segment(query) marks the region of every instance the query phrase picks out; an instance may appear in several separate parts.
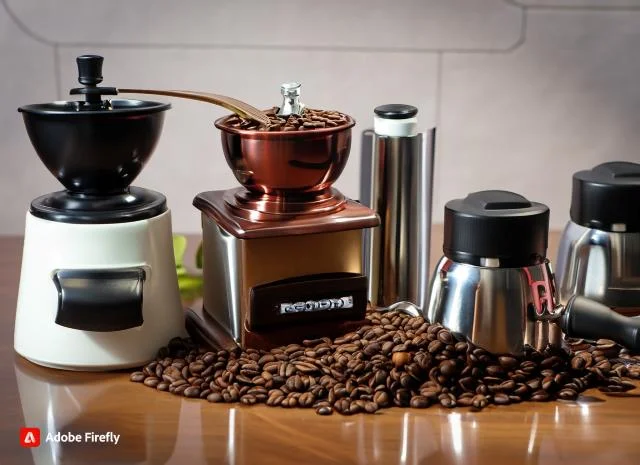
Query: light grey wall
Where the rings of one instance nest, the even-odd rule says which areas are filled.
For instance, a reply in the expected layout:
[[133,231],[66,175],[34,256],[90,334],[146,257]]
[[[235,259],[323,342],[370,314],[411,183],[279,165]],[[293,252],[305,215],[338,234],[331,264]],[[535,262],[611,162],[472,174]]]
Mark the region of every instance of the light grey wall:
[[[559,229],[568,218],[571,173],[610,160],[640,161],[640,0],[232,0],[135,0],[0,0],[0,142],[0,196],[2,203],[0,234],[22,234],[25,210],[33,197],[61,188],[34,154],[16,109],[20,105],[68,98],[68,88],[77,87],[75,57],[86,52],[105,55],[104,85],[193,89],[231,95],[263,108],[279,103],[279,83],[296,79],[303,83],[303,101],[313,107],[340,109],[358,120],[351,157],[336,187],[356,199],[359,191],[359,132],[370,125],[373,107],[387,102],[416,104],[423,127],[439,126],[433,221],[441,222],[444,202],[489,187],[513,190],[552,207],[552,226]],[[175,232],[199,232],[199,216],[190,202],[199,191],[233,187],[236,183],[222,156],[218,133],[211,123],[225,111],[202,103],[174,100],[157,151],[135,184],[165,192],[172,208]]]

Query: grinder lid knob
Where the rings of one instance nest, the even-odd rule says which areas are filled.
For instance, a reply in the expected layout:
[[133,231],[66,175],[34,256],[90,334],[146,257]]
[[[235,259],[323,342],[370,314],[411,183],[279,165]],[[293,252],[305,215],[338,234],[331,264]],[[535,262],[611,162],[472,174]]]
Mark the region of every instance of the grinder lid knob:
[[281,85],[281,92],[283,99],[282,103],[276,114],[282,117],[286,117],[292,115],[302,115],[306,105],[300,101],[301,87],[301,83],[295,82],[288,82]]
[[640,232],[640,164],[628,162],[617,161],[601,164],[590,170],[579,171],[573,175],[572,199],[570,215],[573,222],[586,227],[601,230],[615,232]]
[[98,87],[97,84],[101,83],[103,79],[102,72],[102,67],[104,59],[102,56],[94,55],[82,55],[76,58],[78,70],[78,82],[86,87],[71,89],[70,94],[73,95],[81,94],[85,96],[87,104],[95,106],[103,103],[101,97],[103,95],[118,95],[117,89],[113,87]]
[[444,237],[443,251],[446,256],[455,261],[480,266],[505,267],[521,267],[535,265],[545,260],[548,242],[549,209],[546,205],[530,201],[516,193],[498,190],[488,190],[469,194],[465,199],[450,200],[445,206]]

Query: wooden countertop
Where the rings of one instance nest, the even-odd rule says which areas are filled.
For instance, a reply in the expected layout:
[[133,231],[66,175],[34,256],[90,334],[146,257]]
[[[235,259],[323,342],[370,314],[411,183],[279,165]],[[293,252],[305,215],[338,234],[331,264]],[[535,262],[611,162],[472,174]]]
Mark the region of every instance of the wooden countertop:
[[[3,407],[0,423],[0,464],[104,464],[273,464],[454,464],[544,464],[619,465],[640,463],[640,398],[612,398],[595,391],[584,393],[577,402],[530,403],[488,408],[476,414],[465,408],[449,410],[434,406],[425,410],[389,409],[373,415],[319,417],[312,410],[288,410],[263,406],[248,407],[222,405],[176,397],[129,382],[127,373],[74,373],[41,368],[22,359],[13,352],[13,329],[22,243],[21,238],[0,238],[0,397]],[[111,432],[121,435],[118,445],[98,444],[92,446],[63,444],[57,450],[43,441],[48,431]],[[19,444],[19,427],[43,424],[41,447],[23,450]],[[436,226],[432,243],[441,245],[442,229]],[[553,259],[558,237],[557,233],[551,235],[550,251]],[[438,255],[439,246],[433,246],[434,257]]]

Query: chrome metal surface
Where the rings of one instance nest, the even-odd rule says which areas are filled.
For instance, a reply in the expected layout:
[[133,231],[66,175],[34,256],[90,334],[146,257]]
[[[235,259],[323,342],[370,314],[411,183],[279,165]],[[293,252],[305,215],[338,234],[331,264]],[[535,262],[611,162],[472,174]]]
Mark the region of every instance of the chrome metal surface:
[[387,307],[378,307],[373,310],[383,313],[386,312],[396,311],[407,314],[413,317],[417,317],[422,315],[421,309],[411,302],[405,301],[401,301],[393,304]]
[[283,97],[283,101],[277,113],[278,116],[301,115],[305,107],[305,106],[300,100],[301,84],[296,82],[291,82],[281,84],[281,93]]
[[580,295],[607,305],[622,313],[640,313],[640,233],[609,232],[587,228],[570,221],[565,228],[560,243],[557,264],[557,277],[559,300],[564,305],[573,294]]
[[429,258],[435,131],[431,130],[411,137],[389,137],[373,134],[370,177],[362,179],[363,189],[369,189],[369,205],[381,218],[381,226],[373,229],[366,240],[368,244],[364,259],[369,280],[369,297],[373,306],[387,306],[399,301],[410,301],[422,309],[427,305],[429,280]]
[[494,353],[521,353],[527,344],[539,350],[549,344],[559,347],[562,343],[562,331],[553,321],[559,308],[556,303],[552,271],[548,261],[542,264],[523,268],[490,268],[458,263],[444,257],[439,261],[432,280],[429,304],[425,316],[432,322],[439,322],[454,332],[462,334],[475,344]]
[[[251,330],[251,321],[256,317],[256,308],[251,306],[251,294],[253,289],[264,284],[295,278],[333,273],[343,273],[362,274],[361,252],[362,242],[361,228],[349,228],[339,231],[297,235],[261,236],[249,239],[237,237],[215,218],[202,211],[203,242],[203,270],[204,288],[202,305],[204,310],[238,345],[245,347],[252,342],[247,339],[261,334],[264,340],[288,330],[291,334],[290,342],[305,335],[301,331],[312,329],[314,325],[286,327],[281,327],[274,331]],[[335,329],[346,322],[339,319],[335,321]],[[329,321],[319,322],[328,326]]]
[[203,240],[203,279],[205,284],[203,295],[203,306],[206,312],[218,322],[229,334],[238,345],[241,341],[241,291],[240,283],[242,260],[238,239],[224,230],[211,218],[203,213],[202,218]]

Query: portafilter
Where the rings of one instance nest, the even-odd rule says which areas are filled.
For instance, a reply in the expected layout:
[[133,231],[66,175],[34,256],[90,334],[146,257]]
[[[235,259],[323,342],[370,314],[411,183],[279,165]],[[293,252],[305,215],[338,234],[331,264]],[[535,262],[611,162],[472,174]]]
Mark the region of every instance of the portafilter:
[[437,265],[432,279],[428,307],[425,316],[433,323],[438,322],[490,352],[520,354],[527,346],[540,350],[549,345],[562,347],[563,335],[588,339],[609,338],[631,349],[640,349],[640,319],[623,317],[601,304],[580,296],[574,296],[563,306],[558,303],[551,264],[547,258],[549,209],[546,205],[530,201],[518,194],[505,191],[489,190],[469,194],[466,198],[449,201],[445,207],[443,256]]

